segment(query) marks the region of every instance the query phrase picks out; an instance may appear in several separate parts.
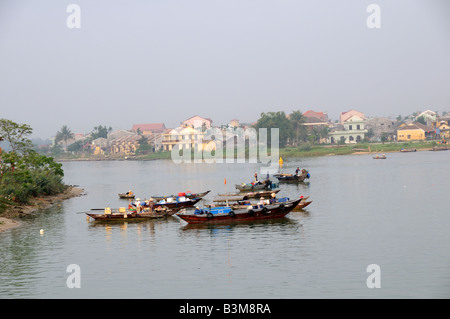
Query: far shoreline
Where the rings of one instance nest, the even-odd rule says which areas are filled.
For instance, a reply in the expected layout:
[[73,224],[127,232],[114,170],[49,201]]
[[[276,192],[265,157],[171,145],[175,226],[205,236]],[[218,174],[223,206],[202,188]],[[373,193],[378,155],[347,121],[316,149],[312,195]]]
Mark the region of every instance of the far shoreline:
[[[370,143],[346,145],[306,145],[298,147],[287,147],[279,149],[279,156],[283,158],[316,157],[342,155],[354,155],[388,153],[394,153],[401,152],[402,149],[414,149],[417,151],[431,151],[436,141],[425,141],[421,142],[407,142],[381,143]],[[170,152],[156,153],[148,155],[138,155],[118,157],[119,156],[99,156],[63,157],[55,157],[55,161],[60,162],[84,162],[107,161],[143,161],[166,160],[171,160]],[[224,151],[224,159],[227,157]]]

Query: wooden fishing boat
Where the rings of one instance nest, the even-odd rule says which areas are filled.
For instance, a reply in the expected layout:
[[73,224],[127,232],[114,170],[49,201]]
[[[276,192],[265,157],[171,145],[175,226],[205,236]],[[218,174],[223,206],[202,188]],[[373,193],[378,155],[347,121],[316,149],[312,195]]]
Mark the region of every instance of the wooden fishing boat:
[[406,149],[402,148],[400,151],[401,152],[415,152],[418,151],[414,148],[412,148]]
[[304,208],[313,202],[311,201],[307,201],[303,200],[293,209],[296,210],[300,210]]
[[263,182],[260,181],[248,183],[235,184],[235,188],[242,192],[249,192],[261,190],[271,190],[277,188],[278,188],[278,184],[274,183],[269,180],[267,180]]
[[372,158],[374,159],[386,159],[386,157],[384,154],[381,156],[377,155]]
[[169,198],[173,198],[183,196],[187,198],[202,198],[206,196],[206,195],[210,193],[210,190],[200,193],[196,193],[198,194],[188,192],[186,193],[180,193],[177,195],[162,196],[158,195],[152,196],[153,199],[157,201],[158,201]]
[[245,200],[251,198],[257,198],[267,196],[271,196],[272,192],[273,193],[277,194],[280,190],[281,189],[274,189],[272,190],[264,190],[252,192],[239,193],[231,194],[218,194],[218,197],[213,201],[224,201],[228,199],[226,198],[240,198],[240,200]]
[[[158,202],[154,202],[153,207],[164,207],[171,210],[177,211],[183,208],[191,207],[193,206],[203,198],[195,198],[183,199],[177,198],[172,201],[164,200]],[[143,207],[150,206],[150,203],[147,203],[143,205]]]
[[445,146],[435,146],[430,150],[433,151],[442,151],[449,150],[449,148]]
[[104,213],[86,213],[86,215],[95,220],[109,221],[126,220],[137,220],[162,218],[172,216],[175,212],[168,209],[156,209],[152,211],[150,210],[145,210],[145,209],[141,212],[137,212],[136,210],[130,211],[131,210],[124,211],[120,210],[116,211],[108,209],[105,209]]
[[287,201],[283,203],[278,203],[267,205],[251,205],[244,209],[237,209],[235,210],[231,207],[226,206],[224,207],[205,208],[199,212],[187,212],[185,209],[175,214],[176,216],[190,224],[213,223],[230,223],[242,221],[247,221],[271,219],[280,218],[284,217],[297,206],[301,199]]
[[134,194],[124,193],[120,193],[118,194],[119,198],[126,199],[134,199],[135,197],[135,195]]
[[280,181],[278,182],[303,182],[310,178],[307,176],[291,174],[275,174],[277,175],[273,175]]

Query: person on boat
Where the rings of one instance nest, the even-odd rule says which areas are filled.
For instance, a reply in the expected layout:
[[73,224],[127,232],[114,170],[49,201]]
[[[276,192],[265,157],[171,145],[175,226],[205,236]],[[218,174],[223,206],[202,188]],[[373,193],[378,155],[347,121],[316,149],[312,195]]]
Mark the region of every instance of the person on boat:
[[152,198],[150,198],[148,202],[148,206],[150,209],[150,211],[153,211],[154,207],[154,199]]
[[295,175],[297,175],[297,177],[300,171],[299,167],[298,166],[295,172]]
[[139,198],[137,198],[135,204],[136,209],[138,213],[142,211],[142,208],[141,203]]
[[258,182],[257,172],[255,172],[254,177],[255,178],[255,182]]
[[270,203],[272,204],[276,203],[276,195],[277,194],[273,193],[271,195]]

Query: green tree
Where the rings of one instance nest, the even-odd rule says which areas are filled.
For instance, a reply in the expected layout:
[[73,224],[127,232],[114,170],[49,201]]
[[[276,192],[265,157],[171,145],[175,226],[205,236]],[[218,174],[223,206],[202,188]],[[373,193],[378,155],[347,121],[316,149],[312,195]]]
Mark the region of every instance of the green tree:
[[23,153],[32,147],[32,144],[28,137],[32,133],[32,129],[29,125],[25,124],[19,124],[7,119],[0,119],[0,137],[9,144],[10,147],[13,152]]
[[416,119],[416,122],[418,122],[424,125],[427,125],[425,117],[423,115],[419,117]]
[[305,119],[301,111],[297,110],[298,111],[293,111],[289,116],[289,120],[291,123],[295,138],[295,145],[298,146],[300,140],[305,140],[307,135],[305,126],[303,124],[305,123]]
[[[7,202],[12,201],[19,203],[27,203],[30,197],[34,197],[40,195],[52,195],[63,191],[66,187],[62,179],[64,175],[62,164],[55,162],[52,157],[41,155],[31,149],[32,144],[28,142],[25,136],[32,133],[32,129],[27,125],[20,125],[6,119],[3,123],[7,123],[8,131],[7,129],[6,140],[12,142],[11,151],[7,152],[2,152],[0,159],[0,209],[5,209]],[[5,132],[2,130],[2,137]]]
[[[99,138],[107,138],[108,132],[109,134],[112,130],[112,127],[107,128],[106,126],[98,125],[100,126],[95,126],[91,134],[93,140]],[[138,129],[139,131],[141,130],[139,129]]]
[[66,126],[68,125],[64,125],[61,129],[61,130],[57,132],[55,139],[56,144],[57,143],[60,141],[64,141],[65,142],[66,150],[67,148],[67,141],[73,138],[74,138],[74,133]]
[[293,136],[292,124],[286,116],[284,112],[280,111],[278,112],[274,112],[262,113],[260,118],[254,126],[257,130],[260,128],[267,128],[267,139],[270,147],[271,139],[271,128],[279,128],[279,146],[284,147],[287,143],[289,139]]

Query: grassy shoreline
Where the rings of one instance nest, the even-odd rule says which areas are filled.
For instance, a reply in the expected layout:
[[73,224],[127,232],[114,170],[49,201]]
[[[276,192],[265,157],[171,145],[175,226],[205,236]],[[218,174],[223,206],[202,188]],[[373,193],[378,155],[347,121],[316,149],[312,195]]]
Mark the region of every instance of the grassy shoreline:
[[[422,141],[418,142],[403,142],[379,143],[363,143],[348,145],[304,145],[297,147],[290,147],[280,148],[279,154],[282,158],[303,157],[311,157],[337,155],[363,154],[372,153],[380,153],[399,152],[404,149],[428,150],[437,145],[435,141]],[[69,155],[54,158],[57,162],[75,161],[119,161],[132,160],[143,161],[171,159],[171,152],[160,152],[145,155],[119,156],[118,155],[82,156]]]

